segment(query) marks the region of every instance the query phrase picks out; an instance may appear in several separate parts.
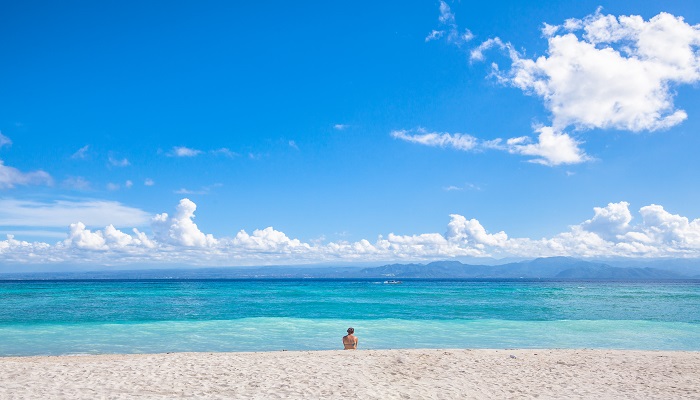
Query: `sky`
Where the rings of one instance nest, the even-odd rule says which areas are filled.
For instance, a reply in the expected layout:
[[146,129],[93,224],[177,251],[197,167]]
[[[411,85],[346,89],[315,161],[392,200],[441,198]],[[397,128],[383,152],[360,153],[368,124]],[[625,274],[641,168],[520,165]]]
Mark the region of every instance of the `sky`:
[[700,157],[700,8],[687,1],[499,1],[291,2],[47,2],[0,2],[0,238],[0,264],[5,271],[66,267],[228,266],[398,262],[455,259],[567,256],[587,258],[700,257]]

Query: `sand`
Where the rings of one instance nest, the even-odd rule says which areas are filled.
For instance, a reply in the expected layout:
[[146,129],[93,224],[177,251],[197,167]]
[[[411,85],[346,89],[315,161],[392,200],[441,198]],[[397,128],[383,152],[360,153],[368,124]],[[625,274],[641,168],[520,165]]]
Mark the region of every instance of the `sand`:
[[660,399],[700,398],[700,352],[581,350],[382,350],[236,353],[190,353],[40,357],[0,357],[0,399],[167,399],[190,398],[217,399],[245,398],[262,399],[291,398],[324,399],[328,398],[389,399],[533,398]]

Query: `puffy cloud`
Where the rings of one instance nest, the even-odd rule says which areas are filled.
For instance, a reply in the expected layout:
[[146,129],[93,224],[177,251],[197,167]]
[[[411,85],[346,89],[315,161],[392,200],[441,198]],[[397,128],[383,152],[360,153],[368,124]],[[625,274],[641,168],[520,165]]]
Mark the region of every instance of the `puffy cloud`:
[[658,205],[644,206],[639,211],[642,220],[635,224],[628,202],[611,203],[604,207],[595,207],[591,218],[549,238],[511,238],[503,231],[491,233],[476,219],[456,214],[451,214],[445,233],[426,233],[407,235],[391,233],[373,241],[362,239],[354,242],[317,240],[307,243],[270,227],[255,230],[250,234],[241,229],[233,238],[216,238],[201,231],[193,221],[196,205],[188,199],[182,199],[172,217],[165,213],[156,215],[152,222],[152,236],[135,228],[129,233],[119,230],[109,223],[103,230],[91,230],[82,222],[71,223],[66,239],[54,245],[19,241],[10,236],[0,243],[0,252],[4,262],[31,263],[57,262],[126,264],[131,263],[174,263],[194,265],[233,265],[296,264],[339,261],[386,261],[447,259],[460,256],[485,257],[540,257],[561,255],[583,257],[700,257],[700,219],[690,220],[686,217],[670,213]]
[[53,180],[49,174],[41,170],[29,172],[22,172],[14,167],[6,166],[2,160],[0,160],[0,189],[4,189],[13,188],[18,185],[49,185],[53,184]]
[[260,230],[255,230],[251,236],[243,230],[238,233],[232,241],[233,246],[239,246],[248,251],[259,251],[263,252],[276,251],[293,251],[297,249],[308,249],[312,248],[309,244],[303,243],[297,239],[290,239],[282,232],[278,231],[271,227]]
[[653,204],[641,208],[640,213],[643,219],[642,231],[650,241],[666,245],[672,248],[685,249],[695,249],[700,248],[700,218],[689,222],[688,218],[668,213],[662,206]]
[[511,51],[512,69],[500,76],[514,86],[543,98],[546,106],[552,115],[554,130],[561,130],[571,126],[579,129],[612,128],[637,132],[664,129],[678,124],[687,118],[687,112],[674,108],[675,85],[700,82],[700,27],[687,24],[682,18],[666,13],[661,13],[647,21],[639,16],[614,16],[597,13],[580,20],[570,19],[562,26],[547,26],[543,31],[549,41],[547,55],[532,59],[523,58]]
[[629,210],[629,203],[623,201],[618,203],[610,203],[604,208],[598,207],[594,207],[594,217],[581,224],[581,228],[587,231],[595,233],[604,238],[609,239],[625,234],[630,228],[630,224],[632,216]]
[[478,140],[474,137],[467,134],[455,133],[453,134],[449,133],[429,132],[423,128],[417,128],[417,134],[413,134],[409,131],[403,130],[392,131],[391,136],[395,138],[410,142],[434,147],[453,148],[459,150],[472,150],[477,146]]
[[197,204],[186,198],[181,200],[173,217],[169,217],[167,213],[157,214],[152,221],[152,228],[157,239],[166,243],[170,243],[190,247],[207,247],[216,245],[217,241],[211,234],[205,234],[199,230],[197,226],[194,222],[194,214]]
[[541,127],[536,130],[539,133],[537,142],[533,143],[531,138],[525,137],[511,138],[506,141],[506,148],[509,152],[519,154],[537,157],[530,161],[549,166],[554,166],[564,164],[577,164],[591,159],[578,145],[582,144],[565,133],[557,132],[552,127]]
[[452,214],[445,237],[449,240],[454,241],[459,241],[473,245],[478,248],[483,248],[487,246],[502,247],[506,245],[508,238],[507,234],[502,231],[495,234],[488,234],[485,229],[478,220],[474,219],[467,220],[465,217],[457,214]]
[[155,244],[147,235],[134,228],[134,236],[125,233],[117,229],[111,224],[105,227],[104,230],[90,231],[81,221],[70,225],[70,230],[68,236],[61,244],[67,248],[76,248],[86,250],[98,250],[102,251],[113,250],[119,250],[131,247],[154,248]]
[[[552,118],[551,126],[536,128],[537,140],[527,137],[519,137],[506,140],[497,139],[481,144],[485,148],[506,150],[511,153],[535,157],[532,162],[550,166],[581,163],[592,159],[579,147],[582,143],[572,137],[566,130],[615,129],[635,132],[665,129],[679,124],[688,117],[685,111],[674,106],[675,88],[679,85],[697,83],[700,79],[700,26],[689,25],[683,18],[663,12],[646,21],[640,16],[620,16],[604,15],[598,10],[595,14],[579,19],[568,19],[561,25],[543,24],[542,33],[548,42],[547,54],[534,59],[525,57],[510,44],[497,37],[486,40],[470,51],[470,61],[484,61],[484,52],[495,47],[507,53],[511,61],[510,69],[502,71],[497,64],[492,63],[492,74],[499,82],[519,88],[528,93],[542,98]],[[454,24],[454,16],[446,5],[441,4],[441,19],[446,24]],[[438,37],[439,31],[434,31],[428,38]]]
[[93,232],[86,228],[85,224],[78,222],[70,225],[70,232],[68,238],[63,242],[67,246],[72,247],[72,246],[83,249],[98,250],[106,250],[107,248],[105,239],[102,232]]

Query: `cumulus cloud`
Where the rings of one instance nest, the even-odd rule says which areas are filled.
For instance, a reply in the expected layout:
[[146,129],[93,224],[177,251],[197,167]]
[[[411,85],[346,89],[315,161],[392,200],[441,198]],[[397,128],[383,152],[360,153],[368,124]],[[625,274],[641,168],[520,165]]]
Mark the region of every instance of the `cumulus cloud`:
[[577,129],[609,128],[637,132],[664,129],[677,125],[687,118],[687,112],[674,106],[675,86],[700,82],[700,27],[690,25],[682,18],[666,13],[660,13],[647,21],[638,15],[624,16],[603,15],[599,11],[582,19],[570,19],[558,26],[545,24],[542,31],[548,42],[547,54],[534,59],[528,59],[512,50],[512,46],[494,38],[485,42],[475,50],[476,59],[483,58],[480,51],[498,44],[500,48],[508,48],[512,63],[510,71],[498,72],[501,80],[543,99],[552,116],[553,128],[557,132],[570,127]]
[[17,240],[11,235],[0,243],[0,253],[6,262],[29,263],[63,262],[125,264],[138,262],[159,263],[179,263],[193,265],[259,265],[281,263],[296,264],[339,261],[385,261],[446,259],[460,256],[483,257],[536,257],[559,256],[596,257],[700,257],[700,219],[693,220],[667,211],[661,206],[653,204],[639,208],[640,219],[636,222],[627,202],[611,203],[604,207],[595,207],[591,218],[549,238],[512,238],[503,231],[489,231],[479,220],[456,214],[451,214],[445,233],[395,234],[381,235],[375,240],[362,239],[355,242],[315,240],[308,243],[292,237],[270,226],[249,233],[241,229],[235,236],[217,238],[203,231],[194,223],[196,204],[188,199],[182,199],[171,217],[168,213],[156,214],[151,221],[151,235],[136,229],[126,232],[106,223],[105,229],[95,229],[80,221],[71,223],[65,239],[53,245],[39,242],[31,243]]
[[[581,148],[583,142],[574,138],[571,131],[583,131],[591,129],[616,129],[634,132],[662,130],[678,125],[688,117],[686,111],[675,107],[674,102],[677,87],[686,84],[695,84],[700,81],[700,26],[687,24],[683,18],[663,12],[648,20],[636,15],[622,16],[604,15],[599,11],[582,19],[570,18],[560,25],[543,24],[541,31],[547,41],[548,47],[545,55],[532,59],[515,50],[514,46],[498,37],[490,38],[470,50],[470,61],[483,61],[487,50],[495,48],[506,53],[510,60],[510,68],[503,70],[493,62],[491,75],[500,83],[516,87],[527,93],[541,98],[551,117],[551,126],[535,125],[536,137],[499,138],[481,143],[483,148],[496,149],[532,157],[531,162],[549,166],[582,163],[593,159]],[[460,44],[470,39],[473,35],[460,39],[455,17],[447,3],[440,1],[440,29],[431,31],[425,40],[430,41],[445,37],[450,41]]]
[[150,178],[146,178],[144,181],[144,185],[147,186],[154,186],[155,184],[154,180]]
[[470,135],[458,133],[430,132],[422,128],[418,128],[414,135],[412,131],[402,130],[391,131],[391,136],[397,139],[433,147],[452,148],[465,151],[474,149],[478,143],[477,139]]
[[522,137],[507,139],[505,147],[509,152],[529,156],[534,156],[531,162],[537,163],[549,166],[554,166],[564,164],[577,164],[591,159],[579,146],[581,143],[565,133],[559,132],[550,127],[541,127],[537,129],[538,135],[537,142],[533,142],[531,138],[526,136]]
[[336,124],[332,127],[336,130],[337,130],[341,131],[346,129],[350,126],[349,125],[343,124]]
[[512,68],[506,78],[515,86],[541,97],[552,114],[554,126],[558,130],[571,126],[581,129],[612,128],[637,132],[664,129],[678,124],[687,118],[687,112],[674,107],[675,85],[697,83],[700,79],[700,56],[697,51],[700,44],[700,27],[688,25],[682,18],[666,13],[661,13],[647,21],[639,16],[614,16],[597,13],[580,20],[571,20],[559,29],[550,28],[546,30],[549,47],[546,55],[535,59],[514,57]]
[[581,228],[587,231],[595,233],[601,237],[607,239],[612,239],[629,231],[632,218],[631,213],[628,208],[630,204],[626,202],[611,203],[604,207],[594,207],[594,217],[581,224]]
[[26,186],[27,185],[53,185],[53,178],[47,173],[41,170],[29,172],[23,172],[13,167],[5,165],[4,161],[0,160],[0,189],[8,189],[13,188],[18,185]]
[[297,249],[311,249],[311,245],[304,243],[297,239],[290,239],[282,232],[278,231],[271,227],[260,230],[255,230],[251,236],[242,229],[232,240],[233,245],[242,247],[247,250],[266,252],[273,251],[293,251]]
[[189,247],[204,247],[216,245],[217,241],[211,234],[205,234],[199,230],[197,226],[194,222],[194,214],[197,204],[186,198],[181,200],[174,215],[171,217],[166,213],[159,214],[154,217],[152,221],[152,228],[156,238],[163,242],[176,244]]

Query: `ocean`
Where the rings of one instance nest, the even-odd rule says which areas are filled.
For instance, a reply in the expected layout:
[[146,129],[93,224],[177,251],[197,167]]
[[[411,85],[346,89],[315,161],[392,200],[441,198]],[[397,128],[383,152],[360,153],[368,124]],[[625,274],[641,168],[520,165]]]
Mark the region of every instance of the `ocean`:
[[310,350],[342,349],[341,338],[349,326],[355,327],[360,349],[434,348],[589,348],[667,350],[700,350],[700,281],[643,282],[543,281],[511,280],[404,280],[402,284],[389,285],[377,280],[305,279],[301,280],[96,280],[74,281],[0,281],[0,356],[58,355],[73,354]]

